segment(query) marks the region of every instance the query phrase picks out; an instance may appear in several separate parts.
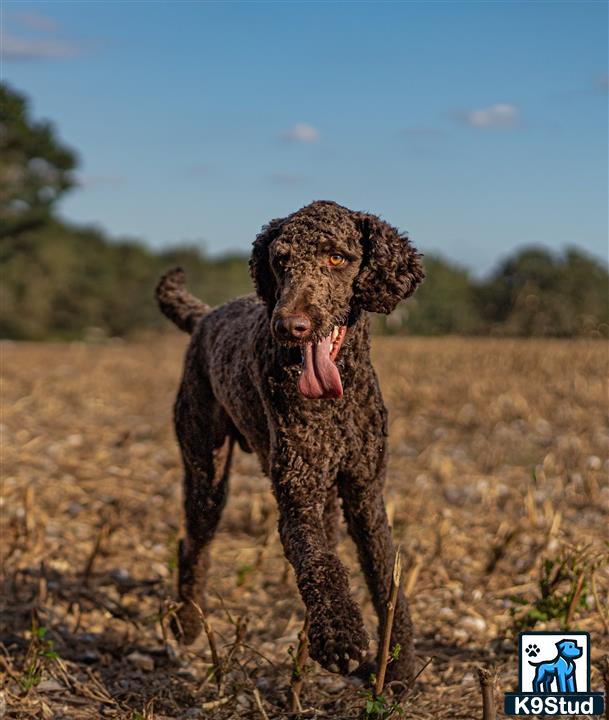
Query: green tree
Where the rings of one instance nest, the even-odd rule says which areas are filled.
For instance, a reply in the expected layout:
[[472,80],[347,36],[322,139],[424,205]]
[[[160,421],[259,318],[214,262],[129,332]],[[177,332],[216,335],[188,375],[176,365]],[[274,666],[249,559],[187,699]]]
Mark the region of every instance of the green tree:
[[516,336],[552,336],[559,337],[607,335],[609,319],[609,276],[606,268],[599,262],[576,248],[568,248],[561,256],[542,248],[531,247],[520,250],[505,261],[487,282],[480,284],[477,290],[478,302],[488,330],[493,333]]
[[467,271],[453,265],[439,257],[426,255],[424,259],[426,274],[425,280],[412,297],[399,305],[390,317],[379,316],[375,321],[376,329],[393,334],[435,335],[450,334],[473,334],[479,331],[481,322],[472,283]]
[[62,194],[74,185],[73,171],[76,165],[75,153],[62,145],[50,123],[31,120],[26,98],[4,83],[0,83],[0,238],[18,235],[26,230],[43,225],[51,216],[53,205]]

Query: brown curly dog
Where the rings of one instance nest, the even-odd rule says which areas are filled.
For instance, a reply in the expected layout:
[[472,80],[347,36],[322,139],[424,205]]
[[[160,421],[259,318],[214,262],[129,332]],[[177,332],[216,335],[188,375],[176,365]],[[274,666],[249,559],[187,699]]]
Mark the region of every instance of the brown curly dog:
[[[368,312],[390,313],[401,300],[411,295],[424,276],[419,254],[404,235],[374,215],[350,211],[336,203],[318,201],[265,226],[254,242],[250,270],[258,296],[242,297],[212,310],[185,291],[183,270],[173,269],[159,283],[156,294],[162,312],[192,337],[175,406],[175,424],[184,464],[184,501],[186,534],[180,545],[178,593],[182,603],[175,630],[184,643],[192,642],[200,632],[205,583],[208,572],[208,549],[225,505],[231,455],[235,440],[245,451],[254,451],[271,481],[279,512],[279,534],[310,618],[310,655],[328,670],[346,674],[363,668],[369,641],[359,608],[351,597],[347,572],[335,551],[339,500],[363,570],[382,631],[391,581],[394,548],[382,496],[387,456],[387,415],[370,355]],[[388,679],[411,684],[414,667],[412,627],[406,598],[399,592],[390,646],[401,645],[400,656],[388,666]]]

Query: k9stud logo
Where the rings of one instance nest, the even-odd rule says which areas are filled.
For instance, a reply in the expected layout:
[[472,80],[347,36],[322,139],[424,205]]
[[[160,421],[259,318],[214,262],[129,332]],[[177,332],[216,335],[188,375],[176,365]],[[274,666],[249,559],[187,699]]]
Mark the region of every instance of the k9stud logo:
[[545,632],[524,632],[519,635],[518,657],[519,661],[519,685],[517,693],[506,693],[504,708],[506,715],[546,715],[550,716],[573,715],[598,715],[604,712],[603,693],[590,692],[590,638],[588,633],[582,632],[565,633]]

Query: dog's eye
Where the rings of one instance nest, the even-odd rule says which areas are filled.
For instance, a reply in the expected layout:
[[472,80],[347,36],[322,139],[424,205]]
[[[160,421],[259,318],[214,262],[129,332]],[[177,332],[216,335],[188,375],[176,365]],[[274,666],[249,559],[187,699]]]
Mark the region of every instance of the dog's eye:
[[334,253],[329,256],[328,260],[330,265],[334,267],[338,267],[342,265],[346,262],[346,258],[342,255],[338,253]]

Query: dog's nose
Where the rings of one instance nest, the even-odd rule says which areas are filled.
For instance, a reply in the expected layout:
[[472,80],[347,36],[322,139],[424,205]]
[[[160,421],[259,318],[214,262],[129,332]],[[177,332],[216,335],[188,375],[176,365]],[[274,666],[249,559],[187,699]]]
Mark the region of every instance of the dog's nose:
[[287,340],[291,339],[304,340],[311,334],[311,321],[305,314],[290,314],[281,316],[275,321],[275,329],[278,336],[283,339]]

